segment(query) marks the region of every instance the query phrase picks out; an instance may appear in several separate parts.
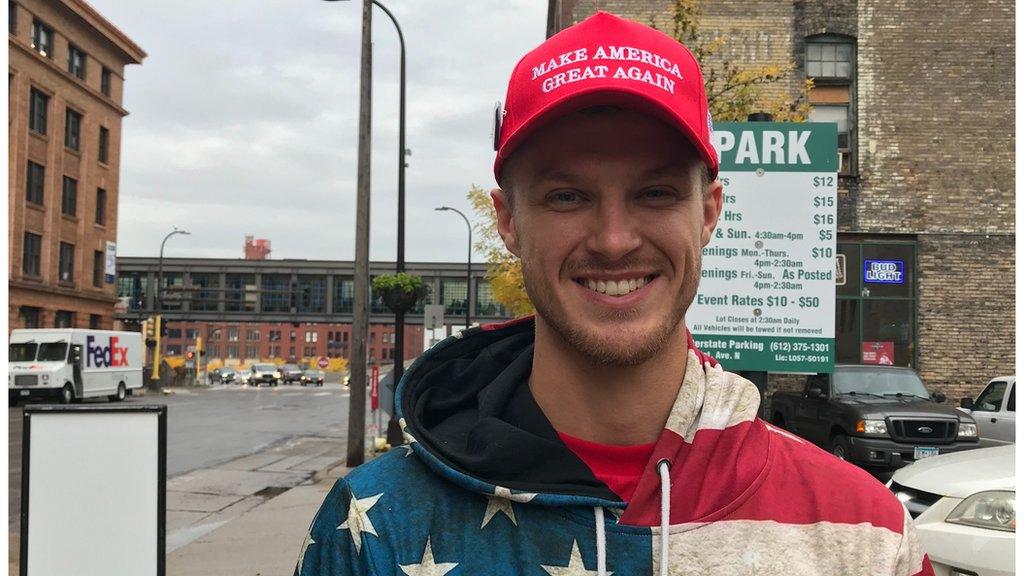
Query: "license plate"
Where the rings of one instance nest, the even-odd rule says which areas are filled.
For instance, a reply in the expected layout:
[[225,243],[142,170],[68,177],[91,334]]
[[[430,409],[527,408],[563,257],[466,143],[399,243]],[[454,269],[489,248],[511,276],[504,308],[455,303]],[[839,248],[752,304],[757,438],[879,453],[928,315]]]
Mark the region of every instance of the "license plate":
[[28,396],[30,395],[30,391],[28,390],[21,390],[19,392],[21,396]]
[[914,456],[915,460],[918,460],[939,454],[938,448],[932,447],[915,447],[914,452]]

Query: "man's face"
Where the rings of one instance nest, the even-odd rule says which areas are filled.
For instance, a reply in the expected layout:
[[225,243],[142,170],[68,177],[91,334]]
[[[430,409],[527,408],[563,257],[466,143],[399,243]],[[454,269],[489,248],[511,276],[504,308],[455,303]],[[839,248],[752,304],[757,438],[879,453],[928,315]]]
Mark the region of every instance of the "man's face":
[[[681,327],[684,314],[696,294],[700,274],[701,248],[708,243],[721,209],[721,185],[716,182],[703,194],[699,170],[704,170],[695,152],[680,133],[650,116],[629,110],[603,110],[575,112],[545,126],[523,143],[507,168],[506,184],[514,190],[493,192],[499,232],[509,250],[521,258],[526,289],[538,312],[538,324],[547,324],[566,344],[598,364],[635,365],[652,358]],[[514,194],[513,210],[504,194]]]

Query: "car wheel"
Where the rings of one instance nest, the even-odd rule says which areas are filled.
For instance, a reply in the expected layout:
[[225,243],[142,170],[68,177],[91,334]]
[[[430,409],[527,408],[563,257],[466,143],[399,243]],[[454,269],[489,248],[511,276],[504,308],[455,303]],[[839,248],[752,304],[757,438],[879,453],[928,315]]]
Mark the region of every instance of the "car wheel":
[[67,383],[61,391],[61,404],[70,404],[74,402],[75,398],[74,390],[71,384]]
[[852,455],[852,445],[848,437],[841,434],[834,437],[831,444],[831,453],[841,460],[849,461]]
[[112,401],[120,402],[124,401],[127,395],[127,391],[124,382],[118,384],[118,386],[116,394],[108,396],[108,400]]

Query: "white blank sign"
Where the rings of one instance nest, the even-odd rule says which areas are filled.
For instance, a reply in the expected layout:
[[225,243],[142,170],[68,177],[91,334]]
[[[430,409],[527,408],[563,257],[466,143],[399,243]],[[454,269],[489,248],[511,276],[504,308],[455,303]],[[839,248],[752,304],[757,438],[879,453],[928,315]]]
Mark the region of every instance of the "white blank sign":
[[139,409],[91,409],[84,407],[77,410],[26,410],[27,465],[23,470],[28,482],[27,502],[23,493],[22,507],[27,506],[27,526],[22,526],[23,539],[27,537],[27,554],[22,557],[22,574],[33,576],[65,576],[71,574],[83,576],[122,574],[159,576],[163,571],[163,477],[166,454],[162,449],[165,407],[150,407]]

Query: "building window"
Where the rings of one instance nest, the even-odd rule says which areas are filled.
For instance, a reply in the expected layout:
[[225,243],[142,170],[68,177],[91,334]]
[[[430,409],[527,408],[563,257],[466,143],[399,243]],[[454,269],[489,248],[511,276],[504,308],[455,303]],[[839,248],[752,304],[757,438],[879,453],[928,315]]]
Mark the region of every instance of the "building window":
[[507,313],[503,305],[494,300],[492,287],[490,281],[485,278],[478,278],[476,281],[476,316],[507,316]]
[[108,163],[108,156],[109,134],[108,128],[100,127],[99,136],[99,141],[98,158],[100,162],[105,164]]
[[85,53],[77,47],[69,44],[68,53],[68,73],[80,79],[84,79],[85,75],[86,57]]
[[53,30],[39,20],[33,19],[32,43],[32,47],[41,55],[48,58],[52,57]]
[[211,344],[206,347],[207,355],[210,358],[220,358],[220,348],[218,344]]
[[289,276],[285,275],[280,275],[264,274],[261,278],[262,285],[261,304],[261,308],[263,312],[288,312],[290,309],[290,287]]
[[20,306],[20,314],[22,322],[24,328],[40,328],[40,315],[41,311],[40,308],[27,306]]
[[232,359],[237,359],[239,355],[239,346],[236,344],[231,344],[226,346],[227,354],[227,358]]
[[103,251],[94,251],[93,268],[93,286],[100,289],[103,285],[103,281],[105,270],[105,255]]
[[47,131],[47,120],[49,96],[38,90],[33,87],[30,91],[30,96],[29,127],[31,131],[41,135],[46,135]]
[[66,111],[65,140],[65,146],[70,149],[76,151],[80,150],[80,129],[83,115],[69,108]]
[[445,307],[445,314],[450,315],[465,315],[467,302],[467,284],[466,280],[443,279],[441,283],[441,302]]
[[219,341],[221,334],[221,328],[208,328],[208,334],[207,341]]
[[54,328],[70,328],[74,326],[74,311],[59,310],[55,312],[54,321]]
[[856,68],[855,39],[843,36],[825,34],[808,37],[806,41],[805,69],[808,77],[814,79],[815,85],[810,91],[808,100],[812,106],[809,121],[836,123],[838,132],[839,174],[844,175],[856,174],[855,101]]
[[26,201],[43,206],[44,200],[45,167],[29,160],[28,164],[26,181]]
[[89,327],[91,329],[100,329],[102,320],[100,315],[94,314],[90,314]]
[[100,85],[102,93],[107,96],[111,96],[111,72],[107,67],[103,67],[101,71],[101,83]]
[[218,309],[219,293],[219,275],[215,273],[206,274],[192,273],[190,276],[191,285],[199,290],[192,293],[191,310],[196,311],[215,311]]
[[24,275],[38,277],[41,273],[41,252],[42,236],[35,234],[26,232],[24,236],[23,257],[23,261],[22,270]]
[[247,341],[259,341],[261,337],[261,332],[257,329],[251,328],[247,328]]
[[280,341],[281,339],[281,332],[276,330],[270,330],[268,334],[268,340],[271,341]]
[[228,341],[233,342],[237,342],[239,339],[239,329],[236,327],[229,327],[227,333],[227,337]]
[[259,360],[260,358],[257,345],[246,345],[246,359],[250,359]]
[[[842,275],[846,283],[836,286],[836,363],[873,364],[882,363],[914,368],[916,364],[916,245],[912,242],[873,241],[849,242],[841,240],[836,245],[840,256],[837,266],[845,266]],[[879,269],[887,270],[885,277],[877,273]]]
[[106,190],[102,188],[97,188],[96,199],[95,223],[99,225],[105,225],[106,200],[107,194]]
[[9,1],[9,33],[16,35],[17,31],[17,3],[13,1]]
[[62,189],[62,214],[73,217],[77,215],[77,180],[64,175]]
[[309,312],[322,313],[326,311],[326,278],[322,276],[308,276],[304,275],[298,277],[299,290],[298,299],[298,312]]
[[351,314],[353,311],[354,285],[351,278],[347,279],[340,277],[336,277],[334,283],[334,302],[333,311],[337,314]]
[[58,281],[62,283],[74,283],[74,265],[75,247],[73,244],[61,242],[59,250],[59,274]]

